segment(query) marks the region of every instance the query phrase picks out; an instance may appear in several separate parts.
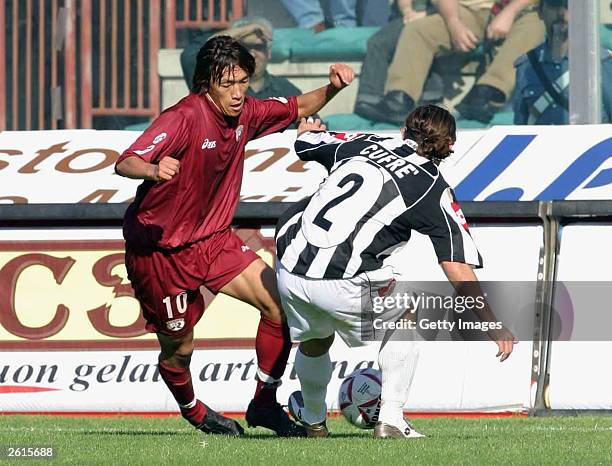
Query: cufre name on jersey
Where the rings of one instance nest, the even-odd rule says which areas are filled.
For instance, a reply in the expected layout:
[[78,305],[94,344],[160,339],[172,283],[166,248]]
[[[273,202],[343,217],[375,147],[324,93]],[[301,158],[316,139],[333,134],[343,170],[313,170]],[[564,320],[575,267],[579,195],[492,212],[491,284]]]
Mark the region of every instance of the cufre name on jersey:
[[360,151],[360,155],[366,155],[370,160],[374,160],[378,164],[382,166],[401,179],[408,174],[416,175],[420,172],[416,167],[403,158],[397,156],[376,144],[368,146]]

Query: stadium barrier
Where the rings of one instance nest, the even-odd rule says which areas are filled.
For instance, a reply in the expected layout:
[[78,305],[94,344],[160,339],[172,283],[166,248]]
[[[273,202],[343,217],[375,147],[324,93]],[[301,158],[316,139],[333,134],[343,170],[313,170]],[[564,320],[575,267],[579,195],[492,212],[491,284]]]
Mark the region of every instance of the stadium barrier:
[[[126,204],[0,205],[2,224],[0,246],[0,351],[0,408],[4,411],[174,411],[174,403],[156,373],[156,340],[143,333],[138,308],[124,273],[120,224]],[[479,275],[482,280],[533,281],[535,295],[512,298],[533,305],[533,340],[520,342],[510,360],[500,365],[493,357],[495,349],[489,342],[428,342],[422,352],[412,392],[409,410],[430,412],[517,411],[547,412],[551,409],[612,409],[612,378],[608,372],[598,369],[597,356],[610,349],[610,341],[556,341],[551,324],[554,289],[559,280],[608,281],[606,240],[611,234],[612,201],[536,201],[528,202],[465,202],[461,204],[486,263]],[[258,318],[255,312],[229,298],[206,295],[207,311],[196,331],[197,350],[193,363],[196,387],[215,406],[228,412],[244,411],[254,385],[255,356],[252,344]],[[281,202],[251,203],[240,203],[235,218],[238,234],[269,263],[273,264],[273,223],[289,204]],[[444,280],[427,239],[416,233],[395,263],[408,280]],[[348,349],[339,341],[333,346],[334,376],[328,392],[328,406],[337,408],[336,393],[342,378],[356,368],[376,364],[375,348]],[[598,316],[577,295],[571,315],[573,329]],[[280,392],[281,400],[298,387],[291,364]]]
[[[563,282],[608,283],[612,250],[606,247],[612,225],[612,185],[608,163],[612,147],[609,125],[562,127],[496,127],[479,131],[459,131],[454,154],[440,169],[456,191],[486,265],[479,273],[480,280],[534,283],[529,292],[507,297],[533,314],[530,338],[522,338],[510,360],[500,365],[493,356],[495,349],[491,342],[433,342],[422,351],[409,406],[410,410],[446,412],[527,410],[547,413],[555,409],[612,409],[612,375],[596,359],[610,349],[605,291],[596,304],[577,292],[559,306],[566,318],[559,327],[554,301]],[[113,165],[120,152],[134,141],[139,132],[80,130],[76,131],[0,132],[0,405],[2,411],[175,411],[175,404],[159,380],[155,368],[157,341],[146,332],[124,268],[121,217],[139,182],[114,175]],[[293,151],[293,130],[249,142],[246,152],[241,201],[236,214],[237,233],[271,265],[274,261],[274,223],[287,204],[310,194],[326,173],[317,163],[299,161]],[[231,299],[204,292],[206,311],[195,333],[199,350],[193,360],[196,388],[214,407],[228,411],[243,411],[254,387],[254,336],[259,316],[250,307]],[[415,233],[403,252],[396,257],[396,265],[408,280],[445,280],[428,239]],[[336,367],[327,402],[334,408],[340,379],[357,367],[376,364],[375,348],[350,350],[338,341],[331,352]],[[594,322],[604,331],[598,340],[565,341],[557,336],[580,332]],[[283,400],[298,386],[290,365],[280,393]]]

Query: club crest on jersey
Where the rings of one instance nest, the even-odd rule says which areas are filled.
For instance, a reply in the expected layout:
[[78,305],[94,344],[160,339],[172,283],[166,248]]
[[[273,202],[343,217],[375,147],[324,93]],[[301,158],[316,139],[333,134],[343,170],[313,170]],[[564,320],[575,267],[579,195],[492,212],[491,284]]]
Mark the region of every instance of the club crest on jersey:
[[243,125],[239,125],[236,129],[235,134],[236,142],[239,142],[242,136],[244,128]]
[[169,331],[178,331],[184,328],[185,324],[185,322],[184,318],[180,318],[172,320],[166,322],[166,325]]

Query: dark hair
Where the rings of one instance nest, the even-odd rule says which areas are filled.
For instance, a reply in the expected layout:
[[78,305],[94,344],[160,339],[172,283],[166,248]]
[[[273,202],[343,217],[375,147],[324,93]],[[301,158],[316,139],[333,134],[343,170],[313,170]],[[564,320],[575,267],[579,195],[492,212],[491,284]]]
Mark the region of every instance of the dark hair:
[[417,153],[437,163],[449,156],[453,151],[449,148],[456,140],[456,123],[454,117],[446,110],[440,107],[433,105],[426,105],[415,108],[407,117],[405,123],[406,128],[405,137],[414,141],[418,144]]
[[236,66],[241,68],[251,77],[255,69],[255,61],[253,57],[243,45],[233,38],[229,36],[220,35],[210,38],[200,49],[197,55],[196,63],[192,85],[192,92],[200,94],[208,91],[209,87],[211,83],[220,83],[226,68],[231,70]]

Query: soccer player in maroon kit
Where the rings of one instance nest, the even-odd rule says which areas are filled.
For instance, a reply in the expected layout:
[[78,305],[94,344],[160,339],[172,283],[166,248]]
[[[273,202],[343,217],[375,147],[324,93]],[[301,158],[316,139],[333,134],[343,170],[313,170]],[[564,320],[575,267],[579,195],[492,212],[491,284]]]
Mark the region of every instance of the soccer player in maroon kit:
[[207,433],[242,435],[244,430],[236,421],[222,416],[195,397],[189,367],[194,348],[193,328],[203,314],[204,302],[198,288],[203,285],[214,293],[221,292],[250,304],[261,312],[255,344],[258,363],[256,392],[247,409],[246,419],[249,426],[261,426],[274,430],[278,436],[305,436],[303,428],[291,421],[276,400],[276,389],[284,372],[291,346],[290,338],[277,291],[274,271],[233,233],[230,227],[239,197],[243,170],[244,148],[248,141],[283,129],[295,121],[317,112],[340,90],[354,79],[351,67],[341,64],[331,66],[328,85],[300,96],[262,100],[245,96],[255,67],[254,59],[240,43],[227,36],[218,36],[209,40],[199,51],[190,94],[160,115],[151,125],[117,160],[116,170],[120,175],[144,180],[124,217],[124,235],[126,242],[126,268],[137,298],[140,302],[148,331],[156,332],[160,345],[159,372],[179,405],[182,415],[195,427]]

